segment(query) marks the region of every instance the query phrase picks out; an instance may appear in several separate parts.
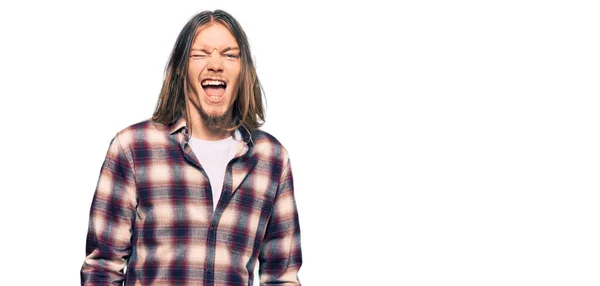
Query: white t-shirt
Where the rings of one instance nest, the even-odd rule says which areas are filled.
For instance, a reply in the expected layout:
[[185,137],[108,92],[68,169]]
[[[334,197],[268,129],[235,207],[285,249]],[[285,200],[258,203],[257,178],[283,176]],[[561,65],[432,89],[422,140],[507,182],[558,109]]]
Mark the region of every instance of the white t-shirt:
[[224,181],[225,173],[227,165],[234,156],[237,150],[238,141],[241,135],[237,129],[235,135],[221,140],[212,141],[196,138],[192,136],[189,141],[189,144],[193,152],[198,159],[201,165],[207,174],[211,185],[213,201],[213,210],[215,209],[221,195]]

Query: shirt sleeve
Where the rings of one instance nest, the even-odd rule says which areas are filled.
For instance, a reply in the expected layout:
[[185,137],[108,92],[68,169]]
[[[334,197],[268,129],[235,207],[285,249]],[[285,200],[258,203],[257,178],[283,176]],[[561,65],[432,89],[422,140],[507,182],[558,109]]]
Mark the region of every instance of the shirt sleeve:
[[81,271],[81,285],[122,285],[124,278],[124,269],[131,252],[132,247],[131,243],[132,229],[135,217],[137,203],[135,182],[132,158],[122,147],[117,135],[112,139],[101,170],[91,207],[86,245],[86,256]]
[[298,276],[298,272],[302,263],[302,259],[300,239],[300,230],[297,207],[294,196],[292,173],[289,158],[287,158],[283,167],[278,189],[273,208],[267,227],[259,255],[259,267],[260,285],[301,285]]

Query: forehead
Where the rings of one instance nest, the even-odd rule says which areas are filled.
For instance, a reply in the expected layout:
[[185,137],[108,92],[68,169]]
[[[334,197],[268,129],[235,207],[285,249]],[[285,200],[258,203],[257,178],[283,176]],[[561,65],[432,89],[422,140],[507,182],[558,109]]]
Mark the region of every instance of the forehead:
[[211,23],[199,28],[196,32],[195,38],[192,45],[195,48],[213,48],[234,47],[238,47],[236,39],[228,28],[222,24],[218,22],[213,22]]

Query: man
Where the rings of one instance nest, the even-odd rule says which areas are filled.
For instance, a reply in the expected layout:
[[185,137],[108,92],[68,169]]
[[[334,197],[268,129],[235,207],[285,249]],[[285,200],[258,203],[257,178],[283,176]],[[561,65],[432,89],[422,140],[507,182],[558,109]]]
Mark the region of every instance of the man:
[[292,174],[288,153],[275,137],[258,129],[264,121],[261,89],[253,63],[246,35],[236,20],[223,10],[200,12],[186,24],[178,37],[167,66],[166,75],[154,115],[151,119],[132,125],[118,132],[111,142],[100,175],[91,208],[86,250],[87,254],[81,270],[81,285],[162,285],[252,285],[254,268],[258,259],[261,285],[300,285],[297,273],[302,263],[298,214],[294,197]]

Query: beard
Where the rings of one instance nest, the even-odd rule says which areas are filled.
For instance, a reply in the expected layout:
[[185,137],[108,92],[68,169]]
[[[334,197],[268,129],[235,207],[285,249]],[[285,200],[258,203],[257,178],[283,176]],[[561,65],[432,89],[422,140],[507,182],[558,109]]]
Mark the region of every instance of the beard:
[[207,112],[200,101],[200,97],[198,92],[193,85],[187,85],[186,91],[187,91],[185,96],[190,100],[192,106],[191,107],[196,109],[199,113],[203,123],[207,127],[211,128],[222,129],[229,128],[232,122],[233,105],[226,109],[225,113],[218,115],[212,115]]
[[200,103],[197,108],[197,109],[203,122],[207,127],[212,128],[224,129],[229,127],[231,120],[232,108],[228,108],[223,114],[219,115],[212,115],[207,112]]

